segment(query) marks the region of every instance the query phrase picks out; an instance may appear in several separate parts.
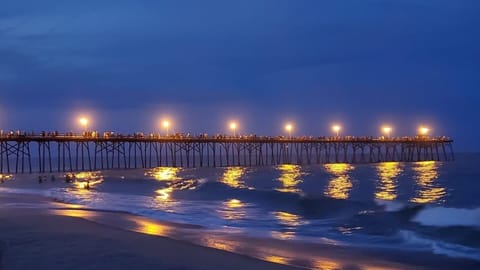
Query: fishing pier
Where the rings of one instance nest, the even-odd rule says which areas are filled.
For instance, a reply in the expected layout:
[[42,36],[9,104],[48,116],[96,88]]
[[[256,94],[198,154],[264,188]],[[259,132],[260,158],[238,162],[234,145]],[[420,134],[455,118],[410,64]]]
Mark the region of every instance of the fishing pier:
[[104,134],[100,136],[94,132],[81,134],[60,134],[56,133],[36,135],[16,134],[1,134],[0,139],[0,173],[34,173],[87,171],[117,169],[151,168],[163,166],[182,167],[260,166],[287,164],[307,165],[333,163],[347,163],[354,164],[388,162],[448,161],[454,160],[454,156],[451,139],[446,137],[431,138],[424,136],[394,138],[352,137],[284,137],[204,135],[196,136],[169,136],[134,134],[136,135],[122,135]]

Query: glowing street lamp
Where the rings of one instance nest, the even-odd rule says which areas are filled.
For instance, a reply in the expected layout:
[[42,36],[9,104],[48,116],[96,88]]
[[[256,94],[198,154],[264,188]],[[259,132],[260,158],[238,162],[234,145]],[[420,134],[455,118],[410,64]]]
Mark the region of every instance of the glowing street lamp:
[[332,129],[334,133],[335,131],[336,137],[339,137],[339,133],[341,130],[342,129],[340,125],[334,125],[333,124]]
[[166,136],[170,135],[169,134],[170,122],[168,120],[164,120],[162,123],[162,125],[166,130]]
[[386,137],[389,137],[392,131],[392,128],[389,126],[383,126],[382,128],[382,132],[384,133]]
[[430,129],[428,127],[422,126],[420,127],[419,127],[418,131],[420,135],[425,136],[427,136],[430,131]]
[[292,136],[293,125],[289,123],[288,122],[285,126],[285,130],[288,132],[290,139]]
[[80,117],[82,118],[79,118],[79,122],[82,127],[83,127],[86,132],[87,129],[87,125],[88,127],[89,122],[88,118],[84,117]]
[[230,129],[234,132],[233,133],[234,138],[236,135],[237,123],[235,122],[231,122],[229,125]]

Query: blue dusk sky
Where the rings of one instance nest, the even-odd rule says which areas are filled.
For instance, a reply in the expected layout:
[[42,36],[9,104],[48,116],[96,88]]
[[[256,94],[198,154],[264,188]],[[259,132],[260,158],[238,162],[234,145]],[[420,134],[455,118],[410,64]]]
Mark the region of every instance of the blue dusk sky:
[[454,138],[456,151],[480,151],[479,109],[480,95],[480,0],[345,0],[325,1],[277,0],[209,1],[105,0],[101,1],[31,0],[1,0],[0,5],[0,129],[12,129],[78,131],[77,119],[79,115],[88,115],[92,120],[91,127],[100,131],[107,130],[126,132],[160,130],[159,119],[166,117],[172,119],[174,131],[197,133],[226,133],[228,120],[235,119],[239,122],[239,132],[275,135],[285,133],[282,128],[286,121],[295,122],[295,135],[329,135],[332,122],[342,123],[345,135],[379,135],[379,125],[386,123],[393,125],[395,135],[414,135],[419,124],[432,127],[432,135],[447,135]]

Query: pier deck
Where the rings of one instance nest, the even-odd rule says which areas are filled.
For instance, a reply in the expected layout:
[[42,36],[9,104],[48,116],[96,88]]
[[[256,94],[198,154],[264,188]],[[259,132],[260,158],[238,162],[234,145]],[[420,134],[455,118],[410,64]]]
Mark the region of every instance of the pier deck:
[[420,136],[395,138],[351,137],[301,137],[229,136],[220,135],[214,136],[166,136],[137,134],[133,135],[117,135],[105,134],[99,137],[97,133],[75,134],[52,134],[32,135],[11,133],[0,135],[0,173],[67,172],[93,170],[147,168],[163,166],[186,167],[251,166],[261,166],[285,164],[300,164],[349,163],[353,164],[385,162],[446,161],[454,160],[454,156],[451,139],[446,137],[433,138]]

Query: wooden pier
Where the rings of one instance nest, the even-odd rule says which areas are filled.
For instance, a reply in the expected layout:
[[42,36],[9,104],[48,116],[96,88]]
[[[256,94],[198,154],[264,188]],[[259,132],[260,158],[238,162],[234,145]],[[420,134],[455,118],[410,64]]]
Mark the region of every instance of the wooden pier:
[[386,162],[449,161],[454,159],[452,140],[446,137],[431,138],[425,137],[382,138],[362,137],[296,137],[292,138],[253,136],[166,136],[137,134],[133,135],[119,135],[105,134],[101,136],[94,132],[81,135],[52,133],[39,135],[13,134],[4,134],[0,136],[0,173],[33,173],[86,171],[116,169],[153,168],[162,166],[185,167],[259,166],[286,164],[302,164],[349,163],[353,164]]

